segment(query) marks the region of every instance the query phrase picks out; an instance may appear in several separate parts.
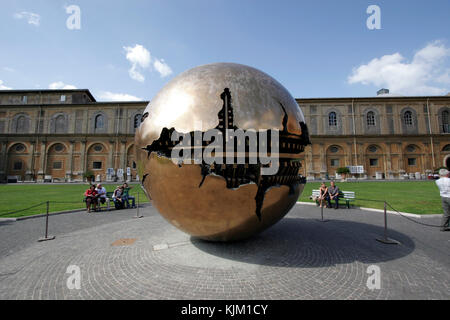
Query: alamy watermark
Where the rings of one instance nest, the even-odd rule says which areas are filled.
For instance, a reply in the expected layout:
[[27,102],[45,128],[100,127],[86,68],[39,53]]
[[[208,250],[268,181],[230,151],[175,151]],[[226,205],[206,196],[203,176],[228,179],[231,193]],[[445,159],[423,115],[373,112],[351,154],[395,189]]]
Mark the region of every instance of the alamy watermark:
[[370,265],[367,269],[366,273],[370,275],[369,276],[367,280],[366,285],[368,289],[373,290],[377,289],[377,290],[381,289],[381,270],[379,266],[375,265]]
[[66,274],[70,274],[66,282],[66,285],[69,290],[75,290],[73,289],[80,290],[81,288],[81,270],[79,266],[75,265],[69,265],[66,270]]
[[[171,141],[176,143],[171,152],[171,159],[174,164],[180,165],[181,163],[188,164],[192,163],[196,164],[200,164],[204,163],[209,165],[216,164],[261,164],[261,175],[273,175],[277,174],[279,167],[279,130],[255,130],[227,129],[223,131],[216,129],[211,129],[204,132],[198,131],[194,131],[192,144],[191,134],[174,131],[171,135]],[[203,148],[204,142],[209,143]]]
[[64,8],[66,9],[66,13],[70,15],[67,19],[66,22],[66,27],[70,30],[80,30],[81,28],[81,10],[79,6],[75,5],[71,5]]
[[381,29],[381,10],[379,6],[377,5],[371,5],[367,7],[366,13],[371,15],[367,18],[366,25],[369,30],[373,30],[377,29],[377,30]]

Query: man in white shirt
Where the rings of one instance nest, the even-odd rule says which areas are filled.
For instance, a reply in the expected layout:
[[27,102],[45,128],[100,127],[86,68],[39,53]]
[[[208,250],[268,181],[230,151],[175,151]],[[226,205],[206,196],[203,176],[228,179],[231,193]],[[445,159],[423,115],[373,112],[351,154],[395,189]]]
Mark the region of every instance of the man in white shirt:
[[441,231],[450,231],[450,225],[449,227],[450,217],[450,184],[449,171],[446,169],[442,169],[439,171],[440,179],[436,180],[436,183],[440,191],[440,195],[442,200],[442,205],[444,213],[443,216],[441,226]]
[[102,185],[100,184],[98,184],[96,189],[98,196],[98,205],[99,209],[100,207],[101,202],[103,205],[106,201],[107,205],[107,209],[109,210],[110,206],[110,200],[111,199],[107,198],[107,193],[106,188],[102,187]]

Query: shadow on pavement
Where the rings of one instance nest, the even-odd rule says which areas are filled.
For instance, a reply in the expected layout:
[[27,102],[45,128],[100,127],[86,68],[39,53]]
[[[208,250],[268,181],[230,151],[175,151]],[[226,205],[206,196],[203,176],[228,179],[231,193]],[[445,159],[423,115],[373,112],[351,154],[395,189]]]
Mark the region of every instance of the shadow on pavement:
[[254,264],[270,266],[311,268],[332,266],[338,264],[344,264],[358,261],[362,263],[370,264],[394,260],[410,254],[415,248],[414,242],[407,235],[388,229],[388,237],[400,241],[401,245],[387,245],[374,240],[383,236],[384,229],[381,227],[363,223],[339,220],[333,220],[323,223],[313,219],[289,218],[283,218],[279,223],[262,233],[244,241],[228,243],[210,242],[191,237],[191,241],[194,246],[205,253],[226,259]]

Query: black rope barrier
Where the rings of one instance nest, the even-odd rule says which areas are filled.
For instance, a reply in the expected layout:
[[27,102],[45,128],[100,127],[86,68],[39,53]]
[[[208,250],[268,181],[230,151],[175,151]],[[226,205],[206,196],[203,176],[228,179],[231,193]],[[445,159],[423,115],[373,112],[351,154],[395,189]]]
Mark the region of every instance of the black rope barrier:
[[394,208],[391,204],[384,200],[372,199],[367,199],[359,198],[354,200],[359,201],[368,201],[375,202],[386,203],[387,205],[388,206],[402,217],[408,220],[425,226],[432,227],[441,228],[441,226],[439,225],[434,225],[420,222],[411,218],[407,216],[406,216],[399,211]]
[[379,202],[384,203],[384,201],[387,205],[388,206],[402,217],[412,222],[422,225],[426,226],[431,227],[441,228],[441,226],[424,223],[418,221],[407,216],[406,216],[399,211],[394,208],[391,204],[384,200],[372,199],[363,199],[359,198],[356,200],[366,201]]
[[40,203],[27,208],[21,209],[14,211],[6,213],[4,213],[0,214],[0,216],[10,215],[18,213],[32,209],[43,205],[44,204],[48,203],[46,202],[42,202]]
[[396,212],[402,217],[408,220],[418,224],[426,226],[431,227],[441,228],[443,226],[439,225],[435,225],[423,223],[413,219],[404,215],[400,212],[394,208],[390,204],[386,202],[388,206]]

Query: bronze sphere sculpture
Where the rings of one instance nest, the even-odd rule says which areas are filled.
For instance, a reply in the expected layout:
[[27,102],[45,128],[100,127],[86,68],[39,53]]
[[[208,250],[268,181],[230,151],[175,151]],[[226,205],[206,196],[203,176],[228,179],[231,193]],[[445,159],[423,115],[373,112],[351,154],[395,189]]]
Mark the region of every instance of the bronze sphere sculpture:
[[228,241],[244,239],[271,226],[279,220],[293,207],[302,191],[307,180],[299,174],[300,165],[299,158],[309,141],[309,137],[303,114],[295,100],[283,86],[270,76],[254,68],[234,63],[217,63],[197,67],[180,74],[172,80],[157,94],[144,111],[142,123],[136,132],[136,155],[138,170],[144,190],[162,216],[179,229],[195,237],[213,241]]

